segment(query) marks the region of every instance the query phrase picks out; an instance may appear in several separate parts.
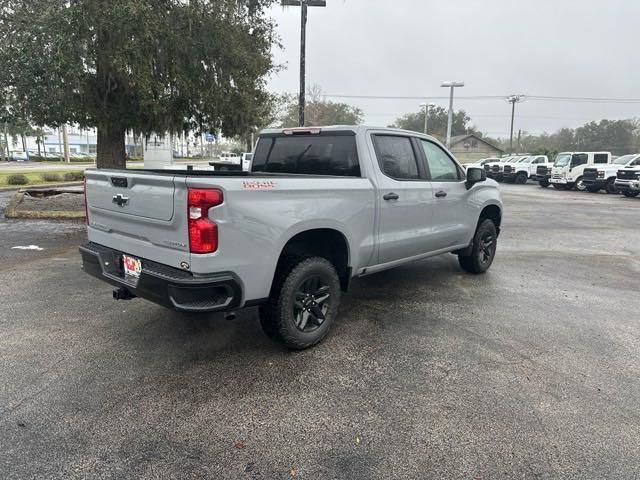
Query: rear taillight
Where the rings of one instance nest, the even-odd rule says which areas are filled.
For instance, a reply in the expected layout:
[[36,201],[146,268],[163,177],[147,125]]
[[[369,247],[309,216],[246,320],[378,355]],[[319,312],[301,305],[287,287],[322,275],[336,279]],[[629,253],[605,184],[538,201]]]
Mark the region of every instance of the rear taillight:
[[89,226],[88,214],[88,210],[87,191],[87,181],[85,176],[84,181],[84,194],[85,214],[85,224]]
[[216,251],[218,247],[218,231],[216,223],[209,219],[208,213],[209,209],[222,204],[223,200],[223,195],[222,191],[215,189],[188,189],[188,217],[189,245],[191,253],[200,254],[212,253]]

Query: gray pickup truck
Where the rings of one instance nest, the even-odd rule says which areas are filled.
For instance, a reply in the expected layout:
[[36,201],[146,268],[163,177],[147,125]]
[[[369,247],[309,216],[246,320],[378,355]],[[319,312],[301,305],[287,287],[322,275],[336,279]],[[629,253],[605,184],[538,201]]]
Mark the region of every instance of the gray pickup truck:
[[142,298],[184,312],[225,312],[229,316],[242,307],[260,305],[260,320],[266,334],[293,349],[304,349],[322,340],[337,316],[341,293],[347,291],[351,278],[368,275],[412,261],[449,252],[456,254],[463,269],[474,274],[487,271],[495,255],[503,208],[496,182],[487,179],[483,168],[463,169],[440,143],[428,136],[401,130],[358,126],[263,130],[257,143],[250,172],[215,172],[195,169],[175,170],[86,170],[88,242],[80,248],[84,271],[115,286],[114,299]]

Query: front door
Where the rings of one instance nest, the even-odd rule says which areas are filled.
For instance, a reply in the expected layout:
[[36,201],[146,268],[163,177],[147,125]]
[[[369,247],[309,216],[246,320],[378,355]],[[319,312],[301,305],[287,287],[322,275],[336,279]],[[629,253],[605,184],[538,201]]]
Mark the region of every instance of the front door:
[[419,140],[428,174],[432,186],[434,199],[433,216],[433,242],[437,250],[468,243],[476,227],[473,223],[466,205],[468,193],[465,183],[465,177],[463,171],[440,146],[428,140]]
[[378,178],[379,212],[378,229],[379,263],[386,263],[426,253],[432,249],[430,242],[433,198],[433,194],[430,182],[426,180],[425,170],[418,160],[418,146],[415,140],[406,135],[386,134],[373,134],[371,137],[379,168],[376,173]]

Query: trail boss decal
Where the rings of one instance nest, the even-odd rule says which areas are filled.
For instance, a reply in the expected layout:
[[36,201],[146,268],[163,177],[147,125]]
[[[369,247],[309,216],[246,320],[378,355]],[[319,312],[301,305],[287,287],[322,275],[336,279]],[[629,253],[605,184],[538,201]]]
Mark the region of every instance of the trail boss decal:
[[276,187],[276,182],[272,181],[258,181],[254,180],[252,181],[243,181],[243,189],[248,190],[270,190]]

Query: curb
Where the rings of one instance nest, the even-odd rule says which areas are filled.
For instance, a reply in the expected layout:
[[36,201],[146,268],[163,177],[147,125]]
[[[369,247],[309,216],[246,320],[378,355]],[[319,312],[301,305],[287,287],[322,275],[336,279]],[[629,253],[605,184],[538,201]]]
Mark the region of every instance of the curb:
[[85,220],[85,213],[81,211],[32,211],[26,210],[22,211],[18,211],[17,208],[22,201],[25,195],[25,192],[18,192],[10,201],[6,208],[4,213],[6,218],[17,219],[39,219],[62,220]]
[[83,185],[83,181],[77,181],[73,182],[46,183],[41,184],[29,185],[7,186],[0,187],[0,192],[4,191],[8,191],[26,189],[52,188],[60,187],[73,186],[79,186]]

